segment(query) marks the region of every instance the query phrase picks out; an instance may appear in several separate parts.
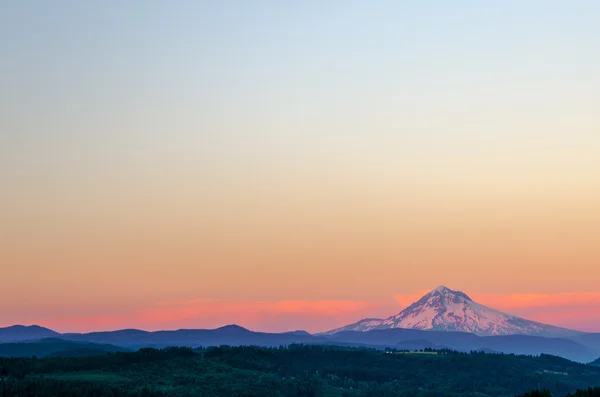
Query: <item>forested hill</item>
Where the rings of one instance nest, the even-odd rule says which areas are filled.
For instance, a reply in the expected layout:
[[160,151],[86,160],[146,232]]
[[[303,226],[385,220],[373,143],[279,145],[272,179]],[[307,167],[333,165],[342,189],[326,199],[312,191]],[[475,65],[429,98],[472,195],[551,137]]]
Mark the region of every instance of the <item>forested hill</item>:
[[9,343],[0,343],[0,356],[11,357],[28,357],[35,356],[39,357],[52,356],[81,356],[102,355],[109,353],[131,351],[131,350],[116,346],[107,344],[102,344],[66,341],[58,338],[48,338],[37,341]]
[[164,350],[144,349],[134,353],[116,353],[93,357],[0,358],[0,396],[157,396],[321,396],[325,397],[380,396],[517,396],[538,388],[547,389],[555,396],[563,396],[578,389],[583,389],[600,384],[600,367],[580,364],[552,356],[535,357],[476,353],[470,354],[447,351],[429,351],[416,353],[394,352],[326,346],[295,345],[285,348],[238,347],[219,347],[204,349],[172,348]]

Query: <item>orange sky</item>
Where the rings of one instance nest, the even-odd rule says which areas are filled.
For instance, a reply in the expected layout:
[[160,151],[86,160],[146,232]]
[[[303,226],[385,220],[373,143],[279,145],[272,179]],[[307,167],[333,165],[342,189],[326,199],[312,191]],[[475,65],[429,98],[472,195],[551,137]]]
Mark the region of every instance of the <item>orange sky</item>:
[[272,3],[263,9],[251,1],[232,6],[224,2],[187,2],[177,7],[146,3],[142,12],[130,2],[107,7],[85,3],[68,9],[48,4],[35,9],[16,3],[0,15],[0,34],[15,39],[0,45],[1,53],[10,53],[0,83],[0,324],[39,323],[66,331],[136,327],[144,328],[213,327],[233,322],[259,330],[305,329],[316,332],[368,317],[392,315],[423,291],[441,284],[480,298],[481,303],[532,319],[574,328],[600,331],[597,301],[600,255],[600,103],[598,3],[505,2],[459,5],[391,4],[383,8],[355,2],[347,6]]

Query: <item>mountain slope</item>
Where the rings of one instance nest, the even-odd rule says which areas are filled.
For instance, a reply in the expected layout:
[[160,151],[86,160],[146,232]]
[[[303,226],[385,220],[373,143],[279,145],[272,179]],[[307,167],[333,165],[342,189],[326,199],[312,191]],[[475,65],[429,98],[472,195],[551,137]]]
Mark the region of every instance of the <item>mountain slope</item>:
[[490,351],[508,354],[524,354],[531,355],[550,354],[578,362],[587,363],[597,358],[597,354],[592,350],[572,340],[565,338],[551,338],[538,336],[518,335],[478,336],[471,333],[462,332],[421,330],[396,328],[398,329],[385,329],[362,332],[354,331],[344,331],[321,337],[333,344],[358,345],[383,348],[387,347],[412,350],[430,347],[437,348],[446,348],[462,352],[477,351]]
[[483,336],[500,335],[511,335],[570,336],[579,334],[579,332],[527,320],[492,309],[475,302],[464,293],[440,286],[429,293],[396,315],[383,319],[366,319],[344,327],[327,332],[326,334],[332,334],[343,331],[368,331],[372,330],[401,328],[412,329],[468,332]]
[[[600,354],[600,333],[584,333],[576,335],[569,338],[580,344],[585,346],[590,349],[596,352],[598,357]],[[598,363],[600,366],[600,358]]]

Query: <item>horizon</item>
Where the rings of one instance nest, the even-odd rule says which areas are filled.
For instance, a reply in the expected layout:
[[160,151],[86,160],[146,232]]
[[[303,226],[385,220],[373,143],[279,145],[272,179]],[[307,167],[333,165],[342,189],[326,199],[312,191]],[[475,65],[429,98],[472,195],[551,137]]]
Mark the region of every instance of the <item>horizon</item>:
[[[86,329],[77,331],[73,330],[57,329],[40,324],[34,323],[25,324],[14,324],[4,325],[0,324],[0,328],[21,327],[38,327],[45,328],[60,334],[79,333],[110,332],[133,330],[148,332],[170,331],[189,330],[215,330],[233,326],[242,328],[254,332],[276,333],[297,332],[299,331],[308,332],[313,335],[329,331],[337,327],[310,331],[300,328],[295,329],[271,330],[254,329],[250,327],[235,323],[225,323],[206,328],[193,327],[175,328],[156,328],[148,329],[125,326],[121,328],[112,328]],[[423,294],[412,302],[399,310],[400,312],[408,308],[408,307],[422,298],[441,289],[459,293],[466,294],[462,291],[456,290],[441,285],[426,292],[419,292]],[[341,326],[350,325],[363,320],[382,320],[390,316],[376,317],[367,317],[358,319],[349,323],[339,324]],[[597,331],[593,330],[583,330],[570,327],[564,327],[553,324],[547,324],[545,325],[556,326],[574,331],[586,333],[590,332],[593,333]],[[467,293],[467,297],[477,303],[477,299],[472,299]],[[526,320],[535,321],[528,318],[522,318]],[[498,310],[493,307],[488,307],[493,310]],[[392,313],[391,316],[398,314],[399,313]],[[505,314],[514,315],[511,312]]]
[[284,3],[275,0],[166,3],[156,0],[117,3],[17,1],[3,6],[0,18],[0,51],[6,55],[0,75],[0,248],[0,324],[41,324],[57,330],[213,328],[227,322],[268,333],[302,329],[312,333],[336,328],[364,319],[392,316],[440,283],[458,288],[483,305],[533,321],[589,332],[600,332],[600,291],[595,276],[600,258],[600,76],[600,2],[591,0],[478,3],[470,1],[414,3],[348,1]]

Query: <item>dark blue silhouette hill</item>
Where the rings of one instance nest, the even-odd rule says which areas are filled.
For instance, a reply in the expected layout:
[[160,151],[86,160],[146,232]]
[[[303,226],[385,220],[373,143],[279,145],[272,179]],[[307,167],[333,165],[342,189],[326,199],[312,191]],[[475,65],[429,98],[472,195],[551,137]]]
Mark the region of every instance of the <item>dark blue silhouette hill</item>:
[[49,329],[35,325],[30,326],[14,325],[4,328],[0,328],[0,342],[14,342],[56,337],[61,335],[59,333]]
[[591,362],[600,356],[600,334],[585,334],[570,338],[554,338],[520,335],[482,336],[463,332],[421,330],[400,328],[366,331],[344,331],[329,335],[312,335],[304,331],[296,331],[281,333],[255,332],[236,325],[229,325],[216,329],[186,329],[150,332],[134,329],[102,332],[61,334],[42,327],[25,327],[19,326],[0,329],[0,342],[33,341],[51,337],[73,342],[81,342],[116,346],[128,349],[137,349],[145,347],[162,348],[172,346],[201,347],[227,345],[236,346],[249,345],[270,347],[297,344],[318,344],[375,348],[379,349],[392,348],[401,350],[440,349],[448,349],[465,352],[474,351],[483,351],[510,354],[523,354],[532,355],[549,354],[580,362]]

